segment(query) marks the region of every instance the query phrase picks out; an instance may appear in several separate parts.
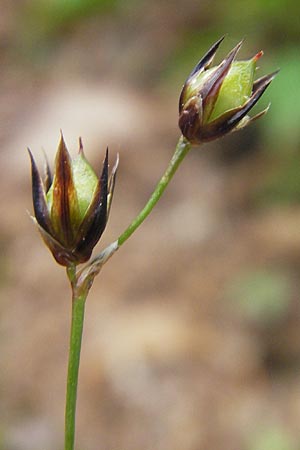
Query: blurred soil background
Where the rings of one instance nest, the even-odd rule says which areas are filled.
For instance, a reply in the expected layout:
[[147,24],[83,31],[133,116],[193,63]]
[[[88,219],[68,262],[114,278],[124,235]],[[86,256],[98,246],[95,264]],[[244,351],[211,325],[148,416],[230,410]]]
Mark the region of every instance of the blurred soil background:
[[30,147],[42,168],[44,149],[52,163],[62,128],[70,153],[76,153],[81,135],[87,157],[99,171],[108,144],[111,164],[120,152],[120,166],[110,221],[98,250],[115,239],[141,209],[169,161],[178,138],[177,117],[178,97],[183,81],[202,55],[222,34],[228,34],[217,55],[217,63],[242,38],[246,38],[239,58],[247,58],[264,48],[266,56],[260,60],[260,76],[281,67],[281,72],[259,103],[258,111],[272,102],[270,113],[247,129],[191,152],[152,215],[105,267],[92,288],[87,305],[79,387],[77,450],[295,450],[300,448],[300,112],[299,53],[300,3],[295,0],[212,1],[60,0],[1,0],[0,31],[0,161],[1,165],[0,278],[0,448],[4,450],[62,450],[66,367],[70,313],[70,293],[64,269],[56,264],[42,242],[26,211],[32,211],[30,170],[26,147]]

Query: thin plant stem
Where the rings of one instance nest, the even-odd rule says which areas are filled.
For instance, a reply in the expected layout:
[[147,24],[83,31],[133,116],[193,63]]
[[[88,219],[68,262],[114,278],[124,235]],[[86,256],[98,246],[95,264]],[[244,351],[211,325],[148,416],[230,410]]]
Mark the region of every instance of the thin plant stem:
[[88,292],[93,282],[95,275],[99,272],[101,267],[109,258],[134,232],[142,223],[150,213],[162,195],[178,168],[180,164],[192,146],[182,135],[178,142],[173,156],[166,170],[145,206],[133,221],[114,243],[109,246],[83,269],[77,272],[75,266],[69,266],[67,269],[67,274],[71,284],[73,293],[72,300],[72,315],[67,382],[65,417],[65,446],[64,450],[74,450],[75,436],[75,425],[76,407],[77,391],[80,357],[82,336],[84,320],[85,303]]
[[81,348],[82,336],[84,320],[85,304],[87,293],[87,291],[80,292],[80,290],[76,289],[76,280],[72,276],[74,273],[75,268],[68,268],[67,271],[73,289],[72,304],[72,315],[70,337],[69,355],[67,381],[65,414],[65,450],[74,450],[75,436],[75,422],[76,410],[77,390],[79,369]]
[[184,158],[191,148],[191,144],[182,135],[178,141],[172,158],[165,172],[156,186],[150,198],[142,210],[125,230],[118,238],[118,239],[105,248],[104,250],[88,263],[87,265],[77,272],[78,279],[83,280],[89,278],[89,283],[91,284],[93,279],[100,271],[102,267],[121,245],[123,245],[127,240],[145,220],[161,197],[165,190]]
[[117,241],[119,247],[128,239],[141,224],[146,218],[150,213],[160,198],[174,175],[183,159],[191,148],[190,142],[186,140],[182,135],[178,142],[173,156],[164,174],[158,183],[150,198],[145,206],[138,215],[123,233],[119,237]]

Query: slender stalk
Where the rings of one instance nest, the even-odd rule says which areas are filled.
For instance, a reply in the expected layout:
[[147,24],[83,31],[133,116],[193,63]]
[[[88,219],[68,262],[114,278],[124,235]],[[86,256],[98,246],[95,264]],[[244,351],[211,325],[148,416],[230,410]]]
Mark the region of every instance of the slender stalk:
[[77,389],[80,358],[82,336],[84,320],[85,303],[88,292],[96,275],[100,270],[102,266],[112,255],[134,232],[148,216],[162,195],[178,168],[180,164],[192,146],[182,135],[176,147],[174,154],[164,174],[158,183],[149,200],[142,210],[124,232],[119,236],[118,240],[108,246],[105,250],[82,269],[76,272],[76,266],[69,266],[67,269],[67,274],[71,284],[73,293],[72,300],[72,315],[69,356],[67,383],[65,418],[65,450],[74,450]]
[[172,158],[164,174],[156,186],[151,196],[145,206],[132,222],[118,238],[118,239],[105,248],[104,250],[88,263],[87,265],[77,272],[77,278],[81,284],[84,280],[88,280],[90,286],[95,276],[99,273],[102,267],[121,245],[125,243],[128,239],[142,223],[150,213],[164,192],[169,183],[173,177],[179,166],[190,149],[192,145],[182,135],[179,139]]
[[178,168],[180,164],[190,149],[191,145],[182,135],[178,142],[173,156],[168,166],[166,171],[158,183],[149,200],[143,209],[123,233],[119,237],[117,241],[119,247],[128,239],[141,224],[146,218],[150,213],[160,198],[174,175]]
[[76,289],[76,281],[72,276],[75,272],[75,268],[68,268],[67,272],[73,288],[72,305],[72,316],[70,338],[68,369],[67,380],[65,416],[65,450],[74,450],[75,434],[75,423],[76,409],[77,391],[80,357],[85,308],[85,304],[87,293],[87,291],[80,292],[80,290]]

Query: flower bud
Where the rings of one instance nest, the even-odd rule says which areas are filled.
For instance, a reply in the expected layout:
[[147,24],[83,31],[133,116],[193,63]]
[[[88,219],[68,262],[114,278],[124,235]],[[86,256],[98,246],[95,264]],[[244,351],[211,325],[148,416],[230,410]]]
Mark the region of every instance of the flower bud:
[[34,219],[43,238],[58,263],[65,266],[86,262],[90,257],[93,249],[104,231],[108,218],[113,192],[118,162],[118,159],[108,179],[108,150],[106,154],[101,175],[99,179],[84,156],[81,139],[80,143],[79,154],[72,160],[69,154],[62,135],[55,160],[55,169],[53,179],[48,165],[46,163],[46,175],[43,183],[32,155],[30,151],[32,175],[32,187],[33,203],[35,215]]
[[182,90],[179,103],[179,126],[183,134],[193,145],[216,139],[230,132],[243,127],[264,114],[268,108],[251,118],[247,114],[256,103],[275,76],[277,72],[271,74],[254,81],[257,60],[263,55],[262,51],[249,60],[243,61],[234,61],[242,43],[238,44],[218,66],[210,68],[212,61],[223,38],[214,44],[193,70],[187,79]]

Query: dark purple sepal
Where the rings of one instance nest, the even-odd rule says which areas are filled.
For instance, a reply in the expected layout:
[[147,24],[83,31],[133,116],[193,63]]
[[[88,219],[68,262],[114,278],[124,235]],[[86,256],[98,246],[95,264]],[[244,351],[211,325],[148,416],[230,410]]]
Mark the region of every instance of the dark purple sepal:
[[201,127],[201,121],[200,117],[203,113],[200,114],[201,107],[199,107],[199,103],[201,106],[201,99],[196,97],[192,103],[191,101],[189,106],[181,112],[179,119],[179,126],[183,135],[192,143],[199,142],[195,138],[198,134]]
[[208,121],[218,97],[218,94],[221,88],[222,84],[230,69],[231,65],[235,58],[242,44],[242,40],[234,49],[232,49],[225,59],[221,63],[211,75],[202,87],[199,93],[202,99],[203,103],[203,107],[204,115],[202,119],[204,123]]
[[32,190],[33,204],[35,216],[37,221],[40,226],[48,232],[51,232],[51,225],[49,212],[47,206],[46,198],[45,193],[44,186],[39,173],[32,154],[30,150],[28,149],[29,156],[31,161],[32,181]]
[[108,187],[107,204],[107,219],[108,219],[110,211],[112,201],[114,190],[116,179],[117,172],[119,163],[119,156],[118,154],[114,165],[111,172],[108,183]]
[[249,100],[241,107],[237,108],[233,110],[234,114],[233,113],[229,119],[228,117],[227,123],[227,127],[229,127],[228,131],[236,126],[241,119],[250,111],[260,98],[269,85],[273,79],[275,75],[273,74],[263,77],[265,82],[258,83],[253,92]]
[[104,160],[102,173],[93,197],[93,199],[85,215],[85,217],[78,230],[77,235],[78,236],[75,244],[73,252],[79,258],[79,262],[85,262],[90,258],[93,248],[99,240],[105,228],[107,221],[107,206],[108,184],[108,149]]
[[253,90],[252,88],[253,93],[254,93],[263,86],[265,86],[267,87],[273,80],[278,73],[279,71],[278,69],[270,74],[264,76],[254,81],[253,86]]
[[226,36],[223,36],[215,43],[212,46],[207,52],[200,60],[189,75],[185,83],[185,84],[198,72],[208,68],[212,62],[220,44],[221,44],[225,37]]
[[197,64],[189,75],[185,82],[182,90],[181,93],[179,101],[179,111],[180,113],[184,105],[183,103],[183,99],[185,94],[185,89],[187,85],[191,80],[194,75],[208,68],[212,62],[220,44],[224,40],[225,36],[224,36],[218,40],[208,51],[201,59]]
[[[235,129],[260,98],[271,82],[274,78],[277,72],[271,74],[263,77],[255,84],[254,82],[254,89],[252,94],[248,101],[243,105],[226,112],[213,121],[200,128],[197,135],[197,139],[204,142],[212,140],[221,137]],[[247,126],[251,121],[255,120],[267,111],[264,110],[253,118],[248,120],[246,124]]]

